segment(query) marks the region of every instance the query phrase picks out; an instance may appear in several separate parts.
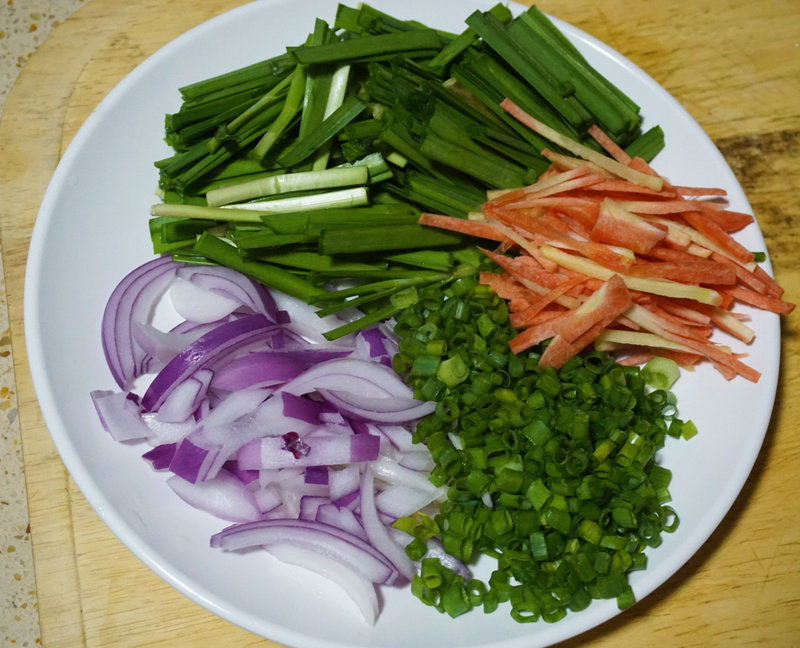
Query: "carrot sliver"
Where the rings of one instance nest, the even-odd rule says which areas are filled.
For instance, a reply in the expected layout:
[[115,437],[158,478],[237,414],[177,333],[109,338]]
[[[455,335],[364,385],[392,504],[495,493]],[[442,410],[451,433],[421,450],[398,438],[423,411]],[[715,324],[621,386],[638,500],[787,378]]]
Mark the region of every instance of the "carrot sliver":
[[489,222],[429,213],[421,213],[417,222],[422,225],[434,227],[479,238],[502,242],[507,238],[497,231],[496,227]]
[[536,119],[506,97],[499,106],[521,123],[545,138],[578,156],[618,176],[636,183],[658,190],[662,188],[664,182],[661,176],[642,173],[628,165],[622,164],[565,136]]
[[625,165],[629,165],[632,158],[598,126],[593,123],[588,129],[588,134],[613,158],[618,162]]
[[710,360],[733,371],[737,374],[753,382],[757,382],[760,377],[760,373],[739,360],[729,351],[707,340],[703,341],[678,335],[663,325],[657,316],[645,310],[636,311],[634,306],[627,314],[645,329],[658,334],[670,340],[681,343]]
[[739,301],[756,307],[760,309],[780,314],[787,314],[793,312],[795,304],[776,298],[772,297],[742,286],[724,287],[724,292]]
[[624,247],[632,250],[637,253],[645,254],[651,250],[667,236],[668,232],[665,228],[652,224],[624,208],[613,201],[606,199],[602,204],[596,221],[589,236],[595,241]]
[[559,285],[529,304],[527,308],[519,312],[512,323],[515,328],[521,328],[530,325],[542,310],[549,306],[571,290],[585,282],[587,278],[576,277],[563,282]]
[[518,354],[527,349],[534,346],[547,339],[551,338],[555,335],[554,326],[560,319],[568,315],[568,311],[564,311],[561,315],[553,317],[542,322],[526,328],[509,340],[509,348],[513,353]]
[[679,194],[685,196],[695,196],[699,197],[710,196],[726,196],[727,192],[725,189],[712,187],[696,187],[688,186],[672,185],[672,188]]
[[784,290],[773,277],[768,274],[761,266],[756,266],[753,271],[754,276],[765,284],[767,288],[766,293],[774,297],[779,298],[784,294]]
[[571,343],[575,341],[598,323],[602,321],[604,327],[611,323],[617,316],[625,312],[631,306],[631,294],[620,275],[614,274],[589,296],[589,298],[559,323],[556,329],[558,334],[566,341]]
[[737,277],[735,269],[730,265],[710,260],[698,259],[679,261],[645,262],[641,261],[630,268],[627,272],[628,276],[659,278],[684,283],[722,285],[732,285],[736,283]]
[[706,217],[702,212],[689,212],[682,213],[683,218],[693,227],[702,234],[724,249],[734,258],[742,262],[747,263],[752,262],[754,257],[752,252],[748,250],[737,241],[727,232],[720,227],[713,221]]

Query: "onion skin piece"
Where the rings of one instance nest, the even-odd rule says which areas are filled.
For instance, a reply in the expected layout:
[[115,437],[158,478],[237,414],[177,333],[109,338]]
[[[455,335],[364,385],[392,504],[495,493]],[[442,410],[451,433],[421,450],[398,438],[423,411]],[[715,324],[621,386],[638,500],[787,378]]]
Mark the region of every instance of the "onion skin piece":
[[237,478],[229,473],[222,471],[213,479],[193,484],[176,475],[169,477],[167,483],[179,497],[194,507],[212,514],[220,518],[233,522],[249,522],[261,519],[262,515],[252,492]]
[[369,625],[374,626],[379,612],[379,602],[375,585],[352,569],[325,555],[288,543],[277,543],[266,548],[282,562],[304,568],[316,573],[341,587],[357,607],[364,619]]
[[398,572],[389,560],[369,543],[358,537],[339,528],[313,521],[294,519],[271,519],[236,525],[227,528],[212,536],[210,543],[211,547],[227,550],[235,550],[289,543],[315,550],[337,559],[350,568],[356,570],[373,583],[392,584],[398,578]]
[[106,303],[101,324],[101,340],[106,360],[115,382],[123,390],[129,388],[132,380],[143,373],[147,355],[134,341],[132,330],[133,322],[144,322],[148,320],[154,306],[168,288],[175,276],[179,265],[167,257],[158,257],[134,269],[119,282]]
[[262,313],[245,317],[228,322],[217,327],[190,344],[173,358],[156,376],[142,398],[142,405],[146,411],[153,411],[158,409],[175,386],[198,370],[206,366],[223,354],[236,349],[275,326]]

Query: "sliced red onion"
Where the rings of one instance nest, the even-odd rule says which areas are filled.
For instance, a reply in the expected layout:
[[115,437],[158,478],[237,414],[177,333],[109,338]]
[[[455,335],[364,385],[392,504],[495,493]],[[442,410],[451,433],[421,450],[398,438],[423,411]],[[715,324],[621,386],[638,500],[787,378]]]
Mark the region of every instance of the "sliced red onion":
[[193,322],[204,323],[214,322],[228,316],[241,306],[239,302],[224,295],[207,290],[192,282],[181,277],[179,272],[177,277],[171,284],[168,292],[172,304],[176,312],[185,319]]
[[142,455],[145,460],[149,461],[154,469],[159,471],[168,469],[176,450],[177,443],[166,443],[156,446]]
[[129,392],[114,392],[106,390],[96,390],[89,393],[100,420],[102,427],[117,441],[129,441],[145,439],[150,436],[150,429],[141,418],[141,409],[137,399]]
[[227,472],[220,472],[216,477],[210,480],[196,483],[190,483],[176,475],[168,478],[167,483],[176,493],[182,499],[192,506],[209,513],[219,518],[233,522],[249,522],[260,520],[262,516],[254,495],[239,479]]
[[320,506],[317,510],[316,520],[322,523],[334,526],[366,540],[366,533],[360,521],[352,510],[345,507],[340,507],[330,502]]
[[[111,329],[114,354],[106,354],[114,375],[138,377],[144,371],[155,373],[141,399],[124,391],[114,395],[115,409],[130,419],[114,438],[145,438],[154,447],[143,455],[157,470],[171,469],[168,485],[190,505],[237,524],[212,537],[212,546],[230,550],[247,546],[273,547],[298,564],[331,561],[332,567],[319,570],[352,592],[366,618],[374,622],[378,604],[362,591],[365,583],[390,584],[401,575],[410,580],[416,568],[403,549],[408,540],[390,527],[392,520],[435,504],[444,493],[426,478],[433,463],[425,447],[413,443],[410,425],[433,409],[433,404],[413,399],[413,391],[390,367],[398,342],[384,323],[330,344],[320,334],[346,321],[350,314],[320,319],[313,308],[276,293],[226,268],[174,264],[163,259],[139,269],[123,281],[108,309],[117,315],[121,301],[130,317],[116,327],[103,326],[106,337]],[[157,330],[150,322],[154,304],[171,284],[174,309],[186,319],[167,332]],[[102,404],[112,393],[92,394]]]
[[249,353],[237,358],[218,371],[214,381],[214,389],[233,391],[259,385],[273,385],[282,384],[299,376],[302,372],[319,363],[330,359],[344,357],[350,352],[342,349],[278,349]]
[[375,503],[374,477],[371,468],[367,466],[362,477],[362,485],[360,494],[361,520],[368,539],[371,545],[390,560],[400,574],[409,580],[413,578],[415,571],[414,565],[401,544],[397,543],[389,533],[384,523],[380,518]]
[[407,427],[400,425],[380,425],[373,428],[378,432],[388,438],[393,446],[402,452],[411,451],[420,447],[413,442],[413,436]]
[[327,435],[310,438],[305,436],[306,447],[294,453],[288,441],[282,437],[265,437],[248,442],[237,452],[237,459],[241,468],[252,469],[318,466],[326,466],[373,461],[377,459],[379,454],[380,438],[375,435]]
[[327,497],[321,495],[317,496],[311,495],[305,495],[300,498],[299,513],[298,515],[299,519],[312,520],[316,520],[318,510],[321,506],[329,501]]
[[271,484],[269,485],[255,490],[253,493],[260,510],[265,513],[269,512],[281,507],[283,500],[280,490],[275,486]]
[[324,404],[318,401],[314,401],[308,398],[298,396],[285,392],[281,392],[279,397],[282,403],[282,416],[299,420],[307,423],[310,425],[320,425],[320,417]]
[[219,322],[200,326],[195,326],[185,331],[161,331],[148,322],[132,322],[132,337],[136,345],[143,350],[149,359],[147,366],[148,372],[157,371],[162,367],[189,344],[219,324]]
[[405,468],[397,462],[384,456],[378,459],[372,466],[376,476],[388,484],[399,484],[418,489],[418,490],[431,493],[435,492],[437,488],[428,478],[427,474]]
[[193,419],[175,423],[159,421],[156,413],[143,412],[140,417],[148,427],[150,432],[147,438],[150,443],[156,445],[172,443],[179,441],[193,431],[197,426],[197,422]]
[[325,389],[317,389],[319,394],[343,413],[348,416],[359,420],[380,423],[400,424],[415,421],[433,412],[435,408],[435,401],[420,401],[416,399],[393,396],[371,397],[348,391]]
[[264,314],[272,323],[282,323],[284,319],[270,290],[263,285],[236,271],[222,266],[206,265],[188,265],[178,269],[177,276],[197,286],[241,305],[253,312]]
[[273,545],[286,543],[305,548],[330,557],[358,573],[372,583],[391,584],[396,580],[398,573],[391,561],[373,546],[360,538],[341,529],[315,521],[294,519],[273,519],[233,525],[212,536],[210,543],[212,547],[232,551],[261,546],[268,548]]
[[202,368],[175,387],[166,398],[156,414],[156,418],[161,422],[178,423],[189,420],[198,407],[201,401],[205,396],[214,373],[209,370]]
[[325,466],[308,466],[304,473],[304,478],[307,484],[312,484],[328,486],[329,484],[329,468]]
[[375,585],[368,579],[359,574],[356,570],[345,565],[341,562],[324,554],[288,543],[276,543],[266,548],[280,561],[307,569],[337,584],[355,604],[364,620],[370,625],[375,625],[379,610],[379,602]]
[[196,483],[204,481],[215,476],[210,474],[213,464],[221,465],[227,458],[220,457],[223,450],[222,445],[208,442],[199,431],[187,436],[177,443],[176,449],[169,466],[170,471],[188,483]]
[[146,354],[134,341],[132,332],[133,322],[148,322],[154,307],[174,278],[178,267],[169,257],[159,257],[137,268],[123,278],[113,291],[106,305],[102,318],[101,337],[104,353],[110,370],[115,381],[121,389],[129,388],[132,380],[141,374]]
[[359,492],[361,479],[360,471],[358,465],[347,465],[329,470],[329,489],[331,500],[335,503],[352,494]]
[[261,337],[273,326],[261,313],[225,323],[199,338],[174,357],[155,377],[142,398],[142,404],[146,411],[153,411],[159,408],[164,400],[177,385],[198,370],[217,359],[220,355],[228,353]]
[[414,471],[428,473],[435,467],[435,462],[426,447],[418,451],[409,451],[401,455],[398,461],[399,465]]
[[348,357],[326,361],[315,366],[283,386],[282,390],[299,395],[323,389],[332,389],[361,394],[367,397],[386,397],[409,398],[413,397],[413,392],[394,371],[382,365],[373,362]]
[[434,502],[444,500],[448,491],[445,486],[433,491],[425,490],[425,491],[402,484],[395,484],[382,489],[375,497],[376,508],[383,514],[391,518],[395,519],[412,514],[425,508]]
[[[289,318],[288,328],[309,342],[321,344],[329,343],[323,334],[341,325],[346,322],[340,316],[332,315],[321,317],[317,314],[317,308],[279,292],[275,291],[273,296],[279,309],[287,313]],[[350,336],[340,339],[338,343],[348,343]]]

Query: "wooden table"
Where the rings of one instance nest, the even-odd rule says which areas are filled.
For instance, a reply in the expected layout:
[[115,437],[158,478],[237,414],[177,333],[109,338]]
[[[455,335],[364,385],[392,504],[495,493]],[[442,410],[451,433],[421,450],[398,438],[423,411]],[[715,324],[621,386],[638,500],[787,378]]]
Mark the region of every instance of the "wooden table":
[[[47,647],[170,646],[275,646],[212,615],[166,585],[137,560],[106,528],[68,477],[45,428],[33,392],[25,355],[22,318],[23,280],[27,246],[40,199],[63,150],[85,118],[106,93],[145,57],[189,28],[240,3],[233,0],[152,0],[144,4],[123,0],[92,0],[56,29],[26,65],[8,99],[0,126],[0,221],[23,440],[43,642]],[[665,3],[618,0],[541,1],[540,7],[601,39],[637,63],[677,98],[706,130],[728,160],[748,194],[767,241],[774,267],[790,301],[800,301],[800,229],[800,8],[796,0],[675,0]],[[663,586],[626,613],[566,645],[610,646],[669,643],[681,646],[753,645],[796,646],[800,640],[800,515],[797,492],[800,481],[800,345],[797,312],[785,318],[780,388],[767,440],[751,476],[733,508],[705,546]]]

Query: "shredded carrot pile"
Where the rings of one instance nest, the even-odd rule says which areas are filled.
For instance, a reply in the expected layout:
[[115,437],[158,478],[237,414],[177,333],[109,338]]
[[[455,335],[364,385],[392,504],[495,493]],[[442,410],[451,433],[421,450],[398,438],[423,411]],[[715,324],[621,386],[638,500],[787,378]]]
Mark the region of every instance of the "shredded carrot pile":
[[426,213],[419,218],[421,224],[470,235],[495,244],[480,249],[495,262],[501,272],[483,272],[480,279],[509,303],[511,324],[519,331],[509,344],[515,354],[549,339],[539,365],[557,368],[588,346],[618,354],[622,363],[638,364],[656,356],[671,358],[687,369],[702,361],[709,361],[729,380],[739,375],[755,383],[761,374],[741,360],[746,356],[710,339],[716,327],[748,345],[755,337],[744,316],[732,310],[736,302],[780,314],[790,313],[795,305],[783,299],[783,288],[754,260],[754,254],[735,239],[734,234],[754,221],[751,215],[727,210],[724,189],[674,186],[640,158],[631,158],[596,126],[589,131],[606,155],[560,136],[507,99],[501,105],[511,115],[570,154],[543,151],[552,164],[532,186],[490,192],[480,212],[463,218]]

